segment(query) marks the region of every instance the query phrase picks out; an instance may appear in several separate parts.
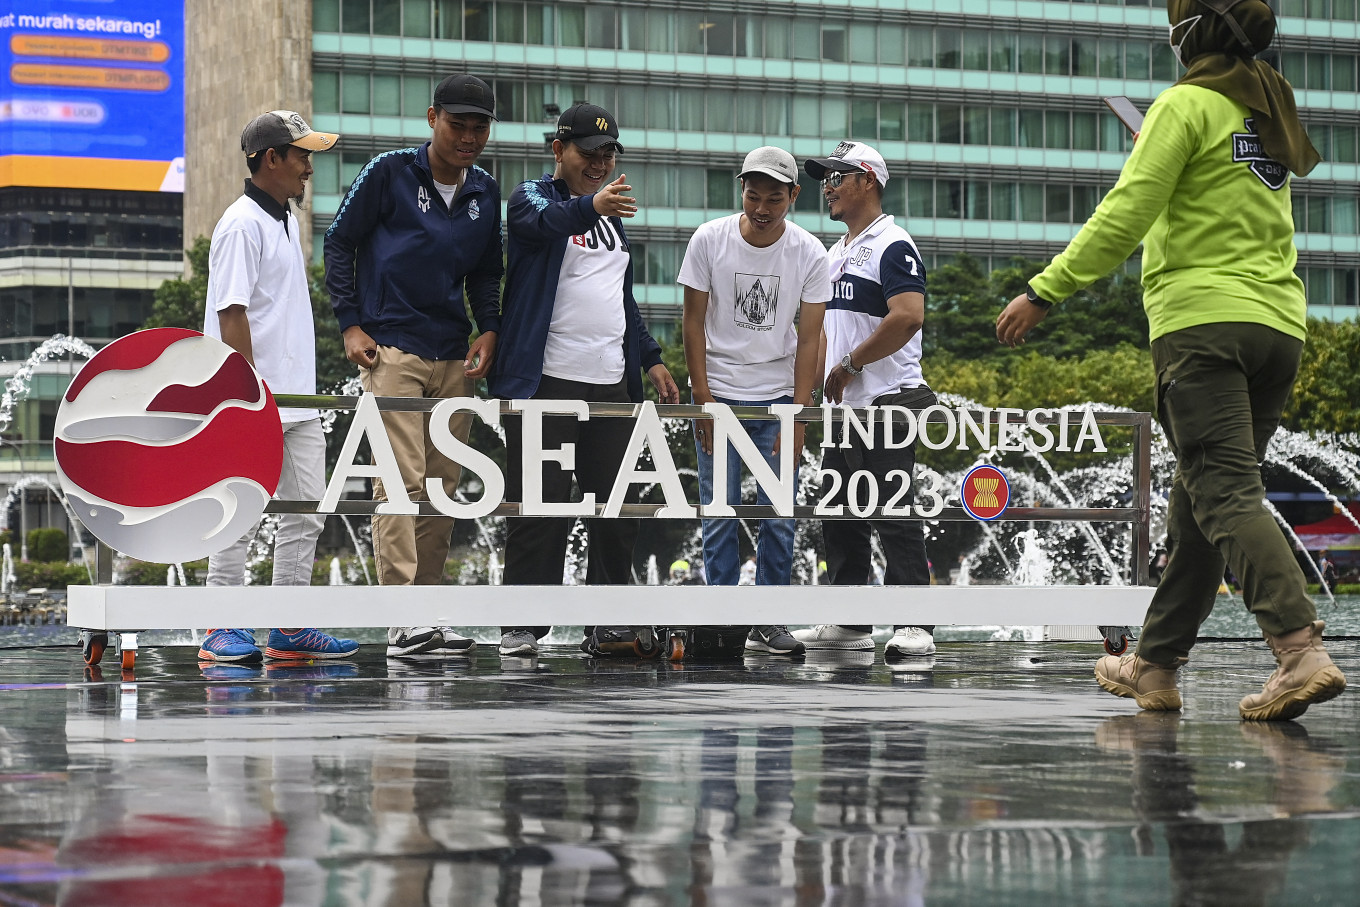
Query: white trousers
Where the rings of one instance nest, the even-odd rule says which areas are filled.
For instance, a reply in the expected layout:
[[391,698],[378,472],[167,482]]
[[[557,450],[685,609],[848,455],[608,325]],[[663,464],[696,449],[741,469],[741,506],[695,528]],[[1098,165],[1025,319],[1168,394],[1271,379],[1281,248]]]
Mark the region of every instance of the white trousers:
[[[284,423],[284,452],[282,469],[276,497],[291,500],[320,500],[325,490],[325,438],[319,418],[298,422]],[[286,586],[311,585],[316,545],[324,524],[324,516],[312,514],[285,514],[280,517],[275,537],[272,584]],[[248,546],[260,527],[258,523],[231,547],[209,557],[207,586],[244,586]]]

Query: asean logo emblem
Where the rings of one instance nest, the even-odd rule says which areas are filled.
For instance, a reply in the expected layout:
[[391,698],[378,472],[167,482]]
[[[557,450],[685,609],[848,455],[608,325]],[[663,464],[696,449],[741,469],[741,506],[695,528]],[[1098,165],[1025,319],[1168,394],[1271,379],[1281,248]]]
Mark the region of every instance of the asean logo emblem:
[[199,559],[229,547],[257,522],[279,483],[284,444],[279,412],[267,387],[243,356],[222,342],[187,329],[163,328],[138,332],[119,339],[95,355],[76,376],[60,404],[55,425],[55,455],[60,482],[76,514],[95,536],[118,551],[146,561],[177,562]]
[[1010,490],[1008,480],[998,469],[989,465],[979,465],[970,470],[963,479],[960,495],[963,506],[967,513],[977,520],[988,521],[998,518],[1006,509],[1009,502]]

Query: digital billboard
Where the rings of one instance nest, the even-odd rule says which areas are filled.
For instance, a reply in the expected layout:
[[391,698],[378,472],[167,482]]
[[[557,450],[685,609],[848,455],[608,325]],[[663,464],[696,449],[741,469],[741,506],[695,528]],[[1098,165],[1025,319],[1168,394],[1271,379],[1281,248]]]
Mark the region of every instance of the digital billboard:
[[184,192],[184,0],[0,0],[0,185]]

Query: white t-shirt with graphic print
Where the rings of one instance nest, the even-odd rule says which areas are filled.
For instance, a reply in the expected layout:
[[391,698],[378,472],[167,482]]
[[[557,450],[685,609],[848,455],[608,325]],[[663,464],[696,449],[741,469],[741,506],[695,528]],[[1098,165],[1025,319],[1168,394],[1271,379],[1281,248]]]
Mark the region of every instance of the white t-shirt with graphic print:
[[585,234],[569,237],[559,274],[558,287],[544,352],[543,375],[591,384],[612,385],[623,379],[625,372],[624,342],[626,322],[623,294],[626,271],[630,260],[629,251],[610,220],[603,217]]
[[783,235],[769,247],[757,248],[741,237],[739,213],[702,224],[691,238],[676,283],[709,294],[705,323],[706,361],[709,389],[715,396],[748,401],[768,400],[793,394],[797,334],[794,322],[800,303],[825,304],[832,296],[826,252],[820,241],[803,228],[786,221]]

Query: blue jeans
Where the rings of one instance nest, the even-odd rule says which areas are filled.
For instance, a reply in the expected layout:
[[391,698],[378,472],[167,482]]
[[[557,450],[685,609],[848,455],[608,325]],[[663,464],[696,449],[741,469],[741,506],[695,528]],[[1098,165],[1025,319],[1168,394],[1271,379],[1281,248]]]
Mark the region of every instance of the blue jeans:
[[[756,551],[757,568],[756,585],[786,585],[790,583],[796,523],[795,519],[766,519],[759,521]],[[707,585],[738,585],[740,566],[739,519],[703,519],[702,524],[704,563]],[[779,420],[742,420],[741,424],[774,471],[778,474],[778,458],[772,452],[780,424]],[[742,462],[733,445],[729,444],[727,460],[727,504],[741,505]],[[700,503],[713,503],[713,456],[705,453],[696,438],[696,449],[700,487]],[[715,401],[733,406],[762,406],[793,402],[790,396],[764,401],[742,401],[714,396]],[[758,485],[756,503],[767,505],[771,503],[763,488]],[[795,484],[798,469],[795,463]]]

